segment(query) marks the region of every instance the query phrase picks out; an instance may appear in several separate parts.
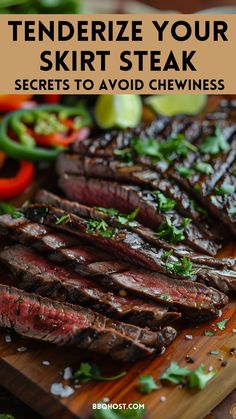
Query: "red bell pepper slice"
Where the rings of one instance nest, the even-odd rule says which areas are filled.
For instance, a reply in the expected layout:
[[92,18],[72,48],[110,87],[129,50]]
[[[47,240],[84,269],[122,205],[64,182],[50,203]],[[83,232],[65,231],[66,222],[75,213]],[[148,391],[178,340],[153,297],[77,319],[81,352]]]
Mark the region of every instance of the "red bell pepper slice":
[[15,177],[9,178],[0,178],[0,200],[6,200],[14,198],[18,196],[25,191],[27,187],[31,184],[33,178],[34,172],[34,167],[33,163],[26,161],[20,161],[19,163],[20,167]]

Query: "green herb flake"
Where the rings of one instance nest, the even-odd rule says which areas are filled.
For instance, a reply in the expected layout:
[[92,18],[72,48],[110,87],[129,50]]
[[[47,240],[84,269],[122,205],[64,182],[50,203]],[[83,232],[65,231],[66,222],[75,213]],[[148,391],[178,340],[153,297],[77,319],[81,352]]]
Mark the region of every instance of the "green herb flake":
[[140,406],[138,409],[134,408],[120,409],[113,409],[107,406],[108,407],[104,407],[101,409],[96,409],[93,414],[93,418],[96,419],[143,419],[145,415],[145,409]]
[[160,142],[159,147],[159,151],[164,157],[170,161],[172,161],[176,159],[176,157],[186,157],[188,154],[189,150],[196,152],[197,148],[192,144],[186,140],[185,136],[183,134],[179,133],[172,137],[171,137],[164,141]]
[[117,210],[113,208],[96,207],[93,208],[108,215],[113,216],[117,216],[119,214],[118,210]]
[[8,214],[14,219],[20,218],[24,215],[14,207],[11,205],[7,203],[0,203],[0,215],[3,215]]
[[183,166],[181,167],[177,167],[177,169],[176,169],[180,176],[185,178],[189,177],[193,175],[193,170],[190,168],[188,168]]
[[210,331],[206,331],[205,330],[204,335],[210,337],[214,335],[214,332]]
[[201,390],[205,388],[209,381],[216,375],[216,371],[212,371],[208,373],[205,373],[205,368],[204,364],[201,364],[199,367],[192,371],[190,373],[188,376],[188,384],[190,388],[197,388]]
[[67,214],[59,218],[57,218],[57,220],[55,222],[56,225],[66,224],[69,220],[70,222],[70,216],[71,215]]
[[114,151],[114,155],[118,157],[122,162],[128,164],[133,163],[133,158],[132,153],[130,148],[126,148],[124,149],[115,149]]
[[164,301],[168,301],[170,298],[171,297],[167,294],[161,294],[160,293],[159,298]]
[[139,389],[142,394],[147,394],[151,392],[152,391],[157,390],[161,387],[159,385],[158,387],[152,375],[144,375],[142,376],[141,376],[138,382]]
[[188,376],[190,372],[188,368],[181,368],[177,362],[173,361],[163,374],[160,377],[161,381],[162,380],[168,381],[175,384],[179,384],[182,383],[184,378]]
[[234,216],[236,215],[236,207],[232,207],[229,209],[228,210],[229,215]]
[[197,388],[201,390],[205,388],[209,381],[215,376],[216,372],[214,371],[205,374],[205,367],[203,363],[195,369],[191,371],[187,368],[181,368],[176,361],[173,361],[164,373],[160,377],[161,381],[162,380],[168,381],[174,384],[181,384],[186,383],[189,388]]
[[193,268],[193,264],[192,263],[188,258],[184,256],[182,258],[175,262],[166,262],[165,266],[167,270],[170,270],[168,271],[178,274],[176,275],[187,276],[191,276],[195,274],[197,272],[191,268]]
[[161,213],[169,211],[175,208],[176,205],[176,201],[165,196],[162,192],[158,191],[154,191],[151,193],[155,196],[157,205],[157,212]]
[[73,379],[78,379],[80,383],[85,383],[93,380],[98,381],[114,381],[119,379],[123,377],[127,374],[126,371],[124,371],[117,375],[109,377],[105,377],[101,375],[101,372],[99,367],[95,364],[91,364],[83,362],[82,362],[78,370],[75,371],[73,375]]
[[230,195],[234,193],[235,191],[235,186],[230,184],[224,183],[220,186],[222,187],[216,187],[214,191],[216,195]]
[[211,350],[209,353],[209,355],[215,355],[216,356],[220,354],[220,351],[218,350]]
[[86,231],[88,234],[92,234],[96,233],[100,235],[105,238],[111,238],[115,232],[115,230],[110,228],[110,227],[106,221],[104,220],[99,220],[91,219],[87,221],[87,227]]
[[118,224],[132,226],[132,221],[134,221],[138,214],[140,210],[141,209],[137,208],[134,210],[129,214],[118,214],[117,216],[117,220]]
[[0,419],[15,419],[13,415],[9,414],[0,414]]
[[227,322],[229,321],[229,319],[225,319],[225,320],[220,321],[216,323],[216,325],[218,328],[218,329],[222,331],[225,330]]
[[156,234],[156,236],[160,239],[165,239],[171,242],[178,242],[184,240],[185,236],[184,235],[184,229],[182,225],[180,228],[173,225],[172,222],[169,217],[166,217],[165,221],[161,224]]
[[202,174],[211,175],[214,171],[211,165],[207,163],[203,162],[199,162],[195,164],[194,163],[193,167],[195,170]]
[[205,154],[210,154],[214,155],[222,151],[225,151],[229,149],[229,145],[226,139],[224,138],[221,130],[220,127],[216,127],[215,132],[215,134],[211,136],[207,136],[204,140],[200,147],[200,151]]

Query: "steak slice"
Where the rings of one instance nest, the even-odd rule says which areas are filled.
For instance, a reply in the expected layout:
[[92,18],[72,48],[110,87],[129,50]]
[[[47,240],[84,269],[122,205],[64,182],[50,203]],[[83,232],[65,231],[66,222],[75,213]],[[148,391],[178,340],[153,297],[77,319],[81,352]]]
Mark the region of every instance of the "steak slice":
[[[23,289],[28,292],[34,292],[43,296],[52,298],[58,301],[82,305],[107,316],[129,323],[138,325],[144,327],[150,327],[150,329],[157,330],[160,325],[168,324],[180,317],[179,313],[168,311],[168,308],[144,301],[142,299],[130,297],[124,297],[108,291],[93,280],[82,276],[62,267],[47,261],[28,248],[20,245],[13,246],[4,248],[0,253],[0,263],[11,273],[18,288]],[[86,247],[81,250],[80,256],[90,258],[90,262],[95,261],[92,252],[86,252]]]
[[[72,250],[76,248],[79,249],[81,259],[91,262],[102,261],[114,261],[114,267],[117,261],[111,255],[87,245],[77,238],[74,237],[74,247],[70,247],[72,242],[66,238],[70,236],[56,232],[45,226],[38,226],[44,230],[45,236],[34,237],[28,232],[35,231],[36,224],[24,219],[24,225],[19,227],[19,219],[15,219],[16,228],[10,215],[0,216],[0,230],[6,235],[23,244],[29,245],[35,249],[48,254],[54,252],[55,260],[57,252],[61,249]],[[236,274],[234,271],[227,269],[227,266],[235,266],[235,258],[229,258],[217,259],[195,254],[191,255],[193,263],[192,269],[196,272],[191,278],[197,277],[200,281],[204,281],[225,292],[229,292],[231,290],[235,290],[236,286],[235,280]],[[79,204],[68,201],[62,200],[54,195],[46,191],[41,191],[38,195],[39,198],[45,198],[44,201],[53,201],[57,208],[64,205],[66,210],[71,210],[85,216],[92,216],[98,219],[109,217],[109,216],[95,209],[92,209]],[[170,321],[171,317],[176,316],[176,313],[163,313],[163,306],[159,311],[157,306],[154,314],[153,323],[159,321],[163,324]],[[184,256],[189,258],[189,252],[179,250],[173,253],[179,257]],[[176,262],[175,258],[172,256],[167,260]],[[67,263],[73,262],[73,258],[68,257]],[[142,226],[142,236],[144,237],[145,230]],[[138,232],[138,228],[131,227]],[[57,201],[60,201],[60,205],[57,205]],[[171,245],[167,250],[171,250]],[[134,323],[130,319],[129,323]],[[136,223],[132,221],[132,225]],[[69,251],[68,256],[71,256]],[[153,326],[148,327],[153,328]]]
[[[184,220],[184,218],[174,210],[163,213],[157,212],[157,203],[155,194],[151,191],[142,191],[137,187],[126,185],[122,185],[116,182],[111,182],[99,179],[87,179],[81,176],[75,176],[64,174],[59,180],[59,186],[70,200],[77,201],[92,206],[113,207],[124,212],[129,212],[137,208],[140,209],[137,219],[155,229],[165,222],[167,216],[176,227],[180,227]],[[185,228],[185,238],[184,242],[189,246],[201,252],[214,256],[220,248],[220,244],[212,240],[195,225],[191,223]]]
[[[183,245],[178,245],[166,242],[157,238],[153,230],[143,226],[137,221],[133,220],[132,223],[125,224],[124,227],[138,234],[144,239],[160,248],[161,247],[167,250],[173,250],[173,254],[179,257],[183,257],[184,256],[196,263],[202,265],[206,265],[215,268],[230,268],[236,266],[236,258],[232,257],[228,258],[216,258],[196,253],[193,252],[191,248]],[[37,203],[47,204],[85,218],[90,218],[99,220],[104,219],[109,223],[113,223],[117,224],[116,217],[113,216],[106,212],[106,208],[98,207],[89,207],[74,201],[70,201],[62,198],[46,190],[39,190],[35,198]],[[0,217],[0,231],[2,222]]]
[[[12,287],[0,285],[0,326],[14,329],[18,333],[23,336],[52,343],[59,345],[76,345],[79,349],[93,351],[105,355],[110,355],[113,359],[123,361],[134,361],[154,353],[154,350],[143,345],[139,341],[139,335],[143,333],[143,329],[137,328],[137,336],[129,332],[129,325],[113,321],[90,310],[77,306],[75,307],[57,303],[50,299],[41,297],[34,294],[29,294]],[[175,336],[175,331],[171,328],[167,327],[163,332],[163,341],[171,341]]]
[[[155,271],[163,273],[166,277],[173,276],[181,280],[183,277],[174,271],[169,271],[164,258],[164,253],[163,249],[157,249],[144,242],[137,234],[124,230],[118,230],[109,226],[109,237],[104,237],[102,232],[94,231],[88,231],[89,220],[86,220],[71,213],[67,215],[64,211],[45,205],[32,205],[23,209],[28,218],[34,221],[40,221],[51,227],[77,235],[94,243],[102,248],[114,253],[116,257],[118,253],[125,260],[130,261]],[[211,275],[211,270],[208,266],[196,266],[198,272],[190,277],[194,280],[198,277],[204,281],[210,281]],[[235,281],[236,273],[233,271],[224,270],[224,281],[229,281],[229,289],[235,289]],[[212,269],[214,285],[217,277],[219,285],[222,273]],[[170,256],[170,261],[177,262],[176,257]],[[62,223],[58,223],[61,217],[66,220]]]
[[227,297],[213,288],[209,288],[202,284],[186,280],[178,280],[156,273],[151,272],[141,269],[134,269],[123,263],[111,261],[100,261],[92,263],[81,258],[81,248],[62,249],[51,256],[51,258],[58,263],[65,263],[69,261],[73,262],[73,270],[95,278],[103,284],[110,288],[125,291],[132,294],[145,296],[165,305],[172,307],[176,307],[184,314],[186,318],[197,321],[201,321],[218,314],[218,309],[227,303]]
[[[176,281],[165,275],[155,273],[151,274],[149,272],[140,270],[132,270],[131,278],[140,272],[145,272],[141,279],[143,281],[146,273],[147,279],[143,284],[143,289],[147,289],[144,291],[138,290],[128,274],[127,279],[126,289],[145,296],[154,300],[162,304],[170,306],[169,302],[171,301],[171,306],[181,306],[183,300],[176,303],[174,298],[167,302],[163,300],[162,295],[166,293],[166,288],[173,286],[173,290],[180,286],[181,290],[185,286],[191,290],[195,290],[194,296],[200,294],[205,303],[199,307],[194,300],[190,302],[190,297],[186,298],[187,307],[192,307],[190,316],[196,312],[199,318],[204,318],[218,314],[217,313],[217,309],[223,306],[227,301],[227,297],[214,289],[205,287],[205,286],[197,283],[195,284],[190,281]],[[73,214],[70,214],[65,223],[60,223],[56,221],[66,214],[62,211],[46,205],[32,205],[23,209],[23,210],[27,218],[58,229],[77,234],[81,237],[86,238],[86,227],[83,220]],[[112,272],[117,271],[118,267],[121,267],[122,272],[125,269],[123,265],[117,262],[117,264],[107,262],[98,263],[99,269],[107,269]],[[103,237],[99,237],[99,241],[96,234],[91,235],[93,243],[98,243],[106,248],[110,249],[111,245],[111,241]],[[153,279],[153,284],[156,280],[157,289],[154,295],[153,290],[148,288],[147,284],[149,273]],[[120,235],[117,235],[115,242],[119,245],[115,248],[120,249]],[[113,285],[110,277],[106,284],[108,287]],[[124,289],[122,284],[118,284],[118,289]],[[89,264],[94,269],[96,269],[96,264]],[[160,292],[162,287],[164,291]]]

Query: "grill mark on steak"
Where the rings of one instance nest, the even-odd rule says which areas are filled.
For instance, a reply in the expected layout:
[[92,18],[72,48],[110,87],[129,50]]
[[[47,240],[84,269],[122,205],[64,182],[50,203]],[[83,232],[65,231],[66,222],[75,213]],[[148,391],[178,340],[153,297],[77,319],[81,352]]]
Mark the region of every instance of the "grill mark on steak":
[[[69,199],[93,206],[113,207],[121,211],[126,212],[132,211],[136,208],[140,209],[137,219],[153,228],[159,227],[164,222],[167,215],[176,226],[180,226],[184,221],[183,217],[174,210],[168,212],[163,214],[157,212],[156,198],[151,191],[143,191],[138,187],[126,185],[122,185],[116,182],[111,182],[99,179],[86,179],[80,176],[65,175],[59,179],[59,185]],[[220,248],[220,244],[211,240],[199,230],[197,226],[191,223],[186,228],[185,241],[187,245],[204,253],[211,255],[215,255]]]
[[[52,255],[51,258],[58,263],[64,263],[69,261],[73,261],[73,267],[76,271],[96,278],[108,287],[117,289],[145,296],[166,305],[171,307],[176,306],[186,317],[196,321],[205,319],[214,314],[209,311],[209,304],[212,305],[212,300],[219,300],[216,304],[218,308],[222,301],[226,301],[224,294],[220,293],[216,296],[214,288],[208,288],[202,284],[190,281],[178,281],[160,274],[148,272],[141,269],[131,269],[121,262],[100,261],[93,263],[87,262],[84,258],[82,262],[80,256],[81,250],[80,248],[63,249]],[[218,311],[214,309],[216,316]]]
[[[28,292],[33,292],[63,302],[67,302],[92,308],[93,310],[110,317],[129,323],[149,328],[156,331],[160,325],[168,324],[173,321],[179,318],[181,314],[174,312],[169,312],[168,308],[156,305],[151,302],[146,302],[138,298],[120,296],[108,291],[91,279],[82,277],[65,268],[57,266],[47,261],[28,248],[20,245],[16,245],[3,249],[0,253],[0,262],[12,275],[18,288],[23,289]],[[85,259],[91,263],[95,261],[96,251],[84,248],[80,252],[80,257]]]
[[60,177],[62,184],[65,175],[71,174],[82,175],[86,177],[99,178],[137,185],[155,190],[159,190],[164,193],[170,198],[176,201],[178,210],[181,214],[194,220],[197,224],[199,228],[214,240],[222,240],[225,236],[225,228],[220,225],[215,226],[215,220],[210,217],[203,208],[195,201],[193,197],[184,190],[172,179],[165,179],[161,174],[157,172],[137,164],[125,165],[120,161],[109,158],[105,159],[101,158],[92,158],[66,152],[60,154],[57,160],[56,167],[57,172]]
[[[130,330],[129,325],[113,321],[88,309],[60,304],[50,299],[27,293],[8,286],[0,285],[0,326],[14,329],[19,334],[27,337],[45,341],[59,345],[75,345],[80,349],[92,351],[105,355],[110,355],[113,359],[123,361],[134,361],[154,353],[153,349],[141,344],[138,340],[144,329],[139,329],[139,333],[132,333],[132,325]],[[177,333],[173,328],[167,327],[161,332],[160,340],[171,342]]]

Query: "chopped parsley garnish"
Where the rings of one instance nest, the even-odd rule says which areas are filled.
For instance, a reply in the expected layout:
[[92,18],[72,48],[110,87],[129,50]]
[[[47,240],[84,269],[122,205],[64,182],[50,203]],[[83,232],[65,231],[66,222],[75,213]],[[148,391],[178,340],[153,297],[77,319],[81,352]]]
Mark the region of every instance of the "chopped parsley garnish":
[[224,330],[225,330],[227,322],[228,322],[228,319],[227,319],[220,321],[216,323],[216,325],[218,328],[218,329],[223,331]]
[[14,416],[13,416],[10,414],[0,414],[0,419],[15,419]]
[[176,171],[177,169],[177,171],[180,175],[181,176],[185,178],[189,177],[193,175],[193,169],[182,166],[183,167],[177,167]]
[[224,137],[220,128],[221,127],[216,127],[215,132],[215,134],[211,136],[206,136],[203,142],[200,147],[200,151],[205,154],[211,154],[213,155],[218,153],[222,151],[228,150],[229,146],[228,142],[227,141]]
[[188,258],[184,256],[182,258],[175,262],[168,262],[168,260],[165,264],[166,269],[179,275],[184,276],[191,276],[195,274],[197,272],[191,268],[193,268],[193,264],[192,263]]
[[[113,409],[108,406],[106,407],[102,407],[102,409],[95,409],[95,410],[92,417],[95,419],[143,419],[145,415],[145,409],[141,406],[137,408],[131,407],[132,408],[120,409]],[[104,406],[104,401],[103,404]]]
[[208,383],[215,375],[217,371],[212,371],[208,373],[205,373],[205,367],[203,363],[195,369],[191,371],[187,368],[181,368],[177,362],[172,362],[165,372],[161,375],[160,379],[168,381],[175,384],[187,384],[189,388],[196,388],[201,389],[205,388]]
[[179,227],[174,226],[172,222],[169,217],[166,217],[165,221],[162,223],[157,232],[156,235],[159,239],[165,239],[171,242],[178,242],[184,240],[185,236],[184,235],[184,230],[186,226],[190,223],[190,220],[187,218],[184,219],[182,225]]
[[157,204],[157,212],[161,213],[169,211],[173,209],[176,205],[176,201],[172,199],[166,197],[162,192],[158,191],[154,191],[151,193],[155,196]]
[[49,135],[57,133],[64,133],[68,131],[68,129],[66,125],[59,120],[55,114],[49,113],[42,113],[38,119],[37,120],[34,126],[34,131],[36,134],[43,135]]
[[198,162],[193,165],[193,168],[200,173],[203,174],[209,175],[213,173],[214,171],[211,165],[207,163],[203,162]]
[[214,332],[210,331],[206,331],[205,330],[204,335],[210,337],[214,335]]
[[144,139],[137,137],[133,138],[130,143],[130,147],[127,147],[123,149],[115,149],[114,154],[121,158],[122,161],[127,162],[132,162],[132,155],[135,154],[138,156],[145,156],[155,160],[159,160],[168,162],[172,162],[177,157],[186,157],[190,149],[191,150],[196,152],[197,148],[185,139],[184,134],[176,134],[176,135],[167,139],[163,141],[158,141],[158,139]]
[[159,298],[164,301],[168,301],[170,298],[171,297],[167,294],[161,294],[160,293]]
[[229,215],[235,216],[236,214],[236,207],[232,207],[229,209],[228,210]]
[[213,371],[206,373],[205,372],[205,368],[204,364],[201,364],[199,367],[192,371],[190,373],[187,378],[188,380],[188,384],[190,388],[197,388],[201,390],[204,389],[211,379],[216,375],[216,371],[213,370]]
[[184,135],[180,133],[181,134],[176,134],[175,136],[171,137],[164,141],[160,142],[159,146],[159,150],[162,155],[169,161],[173,161],[176,157],[177,156],[182,157],[186,157],[188,154],[189,150],[196,152],[198,150],[197,149],[194,145],[187,141]]
[[23,215],[20,211],[16,210],[16,208],[11,205],[7,203],[0,203],[0,215],[9,214],[12,218],[16,219],[22,217]]
[[169,259],[169,258],[173,253],[173,249],[170,249],[170,250],[163,253],[161,257],[161,259],[165,261]]
[[134,210],[129,214],[125,214],[119,213],[119,211],[113,208],[106,208],[100,207],[96,207],[94,208],[101,212],[102,212],[115,218],[118,224],[132,226],[132,221],[134,221],[137,216],[139,212],[139,208],[137,208]]
[[88,234],[92,234],[96,233],[100,235],[105,238],[109,238],[112,237],[115,232],[114,229],[111,228],[105,220],[99,220],[91,219],[87,221],[87,227],[86,231]]
[[147,394],[154,390],[158,390],[160,387],[159,385],[158,387],[152,375],[144,375],[142,376],[141,376],[138,382],[139,389],[142,394]]
[[91,364],[82,362],[79,368],[79,369],[74,372],[73,377],[74,379],[78,379],[80,383],[86,383],[93,380],[100,381],[112,381],[117,380],[121,378],[126,375],[126,371],[123,372],[117,375],[109,377],[105,377],[101,375],[101,372],[99,367],[95,364]]
[[216,195],[230,195],[234,193],[235,191],[235,186],[230,184],[224,183],[220,186],[222,187],[216,187],[214,191]]
[[137,208],[134,210],[129,214],[118,214],[117,216],[117,220],[118,224],[132,226],[132,221],[134,221],[137,216],[139,212],[139,208]]
[[70,216],[71,215],[67,214],[59,218],[57,218],[57,220],[55,222],[56,225],[59,225],[64,224],[70,220]]
[[133,138],[131,142],[131,146],[134,151],[138,156],[142,156],[153,157],[163,160],[164,158],[160,151],[160,143],[155,139],[150,139],[152,138],[147,139],[137,138]]
[[115,155],[124,163],[128,164],[133,162],[132,153],[130,148],[127,148],[123,149],[115,149],[114,151],[114,155]]

